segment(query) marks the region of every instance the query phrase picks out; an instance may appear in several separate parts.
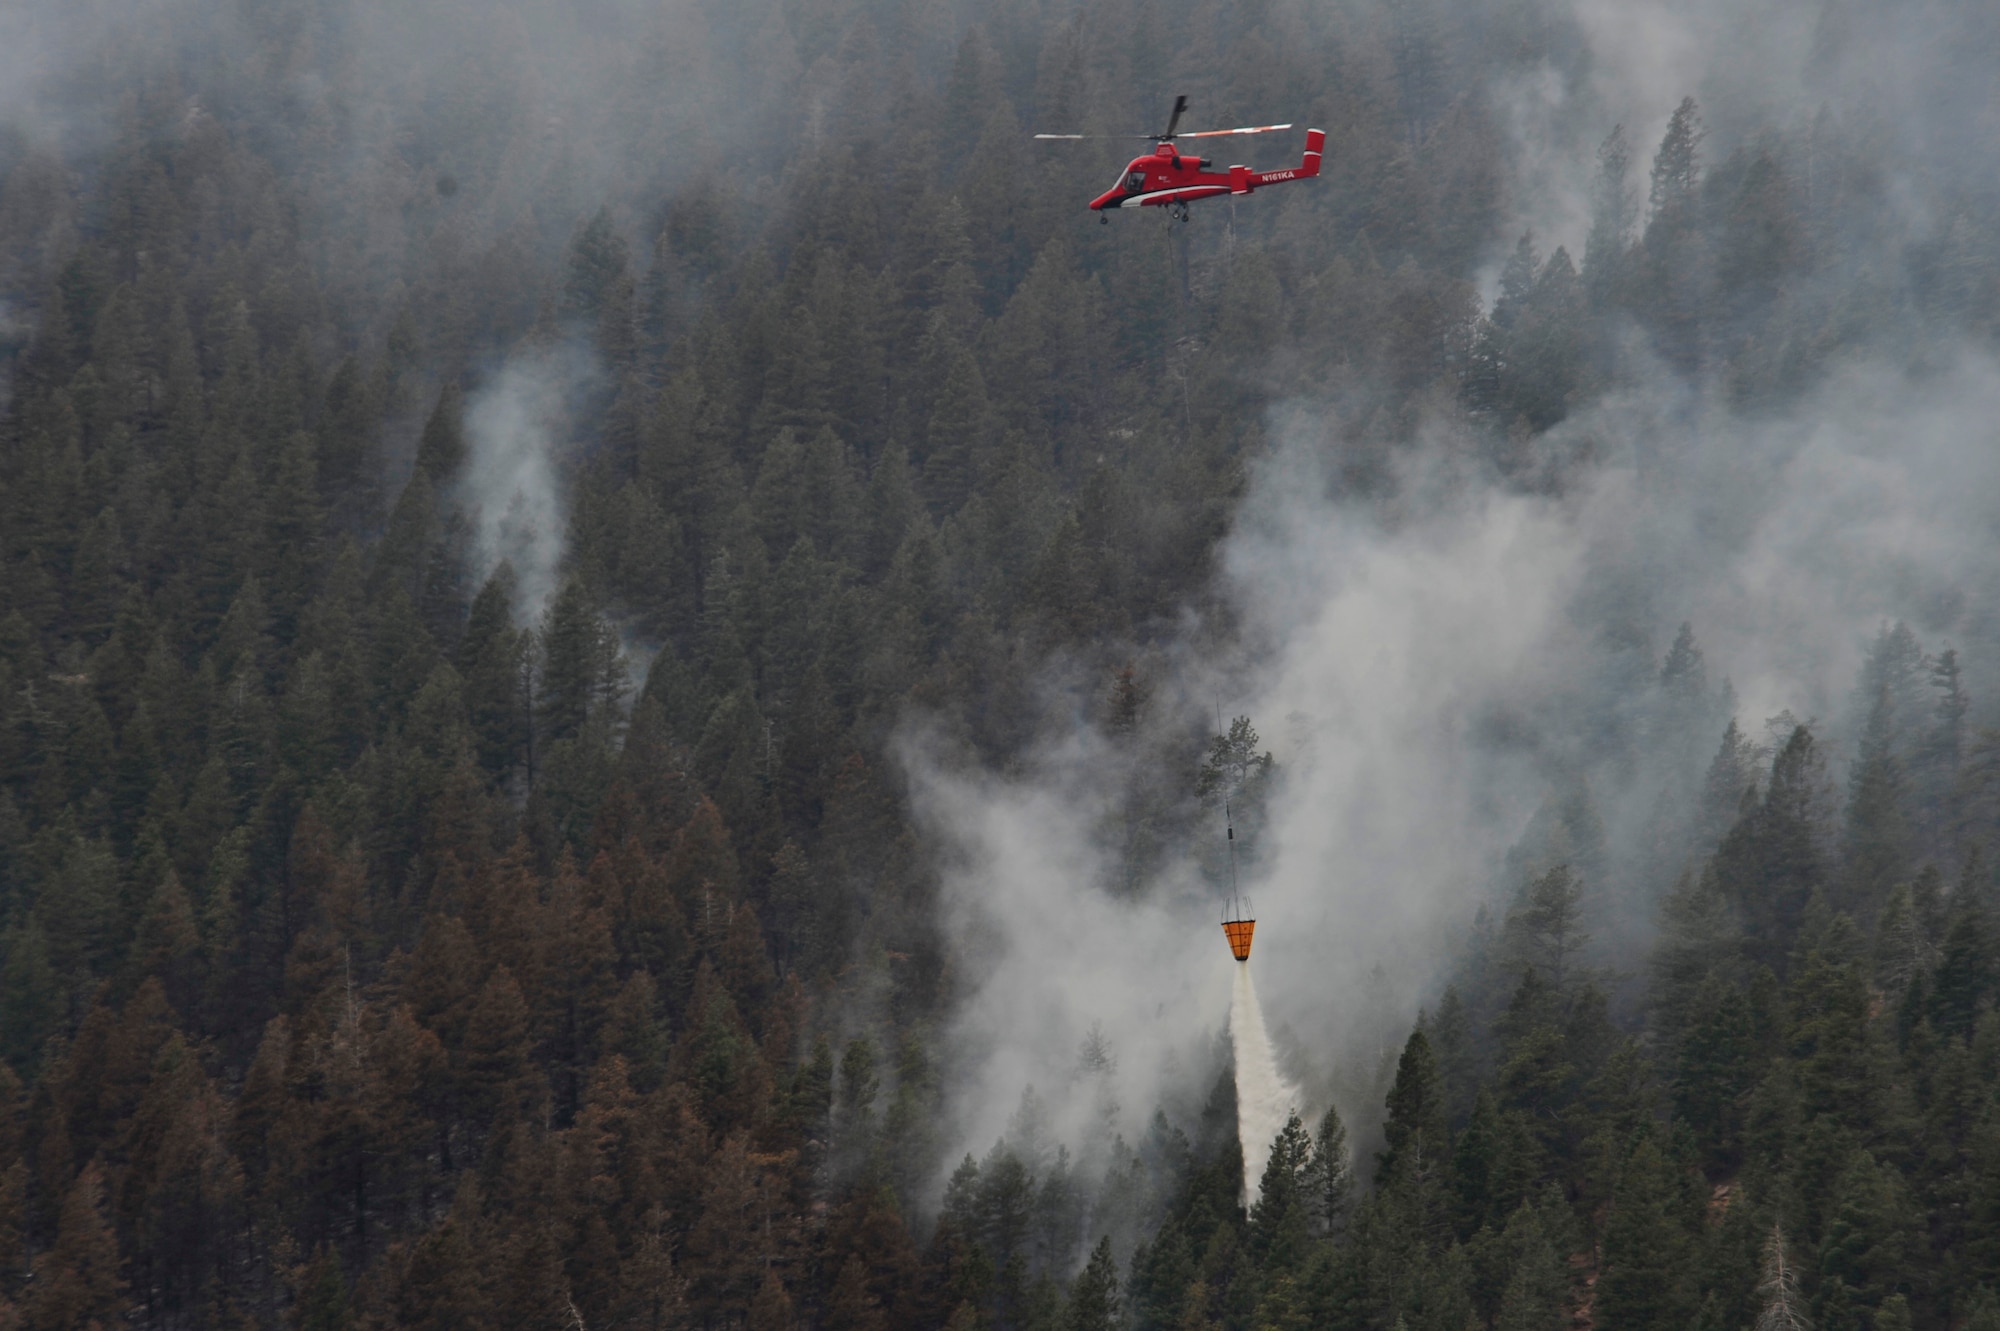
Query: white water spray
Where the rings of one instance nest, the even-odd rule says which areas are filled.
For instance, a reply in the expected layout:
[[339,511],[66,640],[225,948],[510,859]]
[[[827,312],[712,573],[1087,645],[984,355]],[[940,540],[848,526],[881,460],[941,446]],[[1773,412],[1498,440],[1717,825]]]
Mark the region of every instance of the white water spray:
[[1230,1019],[1234,1055],[1239,1141],[1244,1164],[1243,1202],[1246,1208],[1257,1201],[1270,1147],[1296,1106],[1296,1094],[1279,1073],[1247,962],[1237,961]]

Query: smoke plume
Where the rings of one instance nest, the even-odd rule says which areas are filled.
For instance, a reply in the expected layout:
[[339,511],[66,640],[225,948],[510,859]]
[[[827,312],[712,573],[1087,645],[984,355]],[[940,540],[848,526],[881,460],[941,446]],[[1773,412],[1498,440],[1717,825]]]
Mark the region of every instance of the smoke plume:
[[[1279,1056],[1317,1112],[1329,1098],[1366,1128],[1401,1033],[1438,987],[1479,905],[1501,910],[1514,887],[1506,858],[1545,802],[1581,788],[1595,804],[1610,837],[1591,922],[1601,939],[1643,937],[1672,866],[1646,864],[1643,830],[1664,786],[1698,778],[1727,716],[1685,748],[1681,771],[1658,772],[1644,747],[1661,657],[1682,621],[1693,623],[1716,697],[1753,734],[1780,711],[1818,719],[1835,755],[1850,753],[1851,688],[1868,641],[1888,621],[1903,619],[1933,648],[1955,645],[1989,661],[2000,624],[1991,515],[2000,492],[2000,364],[1969,352],[1931,370],[1858,361],[1782,417],[1751,419],[1665,380],[1607,400],[1544,439],[1548,454],[1592,457],[1552,493],[1499,484],[1443,429],[1407,458],[1386,490],[1347,491],[1338,480],[1343,445],[1310,410],[1284,413],[1225,548],[1223,581],[1241,619],[1238,659],[1207,663],[1186,652],[1161,693],[1190,707],[1217,688],[1264,727],[1279,766],[1266,831],[1243,881],[1259,910],[1257,957]],[[1082,1031],[1099,1022],[1120,1057],[1121,1132],[1136,1133],[1154,1104],[1200,1097],[1201,1043],[1223,1027],[1228,953],[1214,923],[1217,898],[1182,864],[1132,899],[1106,889],[1108,805],[1098,736],[1068,733],[1011,777],[957,770],[930,751],[910,750],[919,817],[945,847],[946,922],[974,976],[952,1045],[963,1062],[955,1124],[969,1149],[990,1144],[1024,1084],[1050,1091],[1056,1124],[1080,1129],[1088,1114],[1060,1095]],[[1238,1095],[1245,1153],[1253,1178],[1277,1125]]]
[[490,382],[468,396],[465,417],[468,459],[459,480],[459,493],[470,515],[474,536],[475,573],[482,580],[505,560],[516,572],[516,617],[523,623],[537,623],[560,584],[566,525],[562,454],[572,411],[579,396],[599,379],[590,354],[569,343],[527,350],[510,359]]

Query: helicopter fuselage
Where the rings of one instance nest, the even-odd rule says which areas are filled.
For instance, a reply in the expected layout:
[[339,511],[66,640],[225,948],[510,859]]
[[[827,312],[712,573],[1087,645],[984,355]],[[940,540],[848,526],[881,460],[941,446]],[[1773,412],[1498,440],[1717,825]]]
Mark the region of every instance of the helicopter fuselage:
[[1153,153],[1132,159],[1114,187],[1090,202],[1089,208],[1100,212],[1113,209],[1186,204],[1197,199],[1232,194],[1245,195],[1262,186],[1318,176],[1324,141],[1323,131],[1308,130],[1305,152],[1300,166],[1258,172],[1237,164],[1216,172],[1208,159],[1181,153],[1172,141],[1161,142]]

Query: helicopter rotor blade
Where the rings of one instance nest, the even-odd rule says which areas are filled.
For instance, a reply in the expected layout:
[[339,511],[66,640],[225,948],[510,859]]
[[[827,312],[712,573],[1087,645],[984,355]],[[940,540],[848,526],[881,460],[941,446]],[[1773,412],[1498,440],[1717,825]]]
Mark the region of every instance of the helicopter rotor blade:
[[1184,95],[1179,95],[1176,99],[1166,130],[1160,138],[1170,140],[1176,137],[1176,131],[1179,121],[1187,108],[1188,98]]
[[1292,129],[1292,123],[1196,132],[1179,135],[1180,138],[1198,138],[1256,134]]

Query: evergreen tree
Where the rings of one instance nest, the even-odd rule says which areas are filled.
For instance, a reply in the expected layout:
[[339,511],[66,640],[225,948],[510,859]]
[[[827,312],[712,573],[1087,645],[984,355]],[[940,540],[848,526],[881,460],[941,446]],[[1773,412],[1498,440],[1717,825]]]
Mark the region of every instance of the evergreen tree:
[[1939,951],[1939,958],[1929,986],[1928,1014],[1934,1027],[1944,1034],[1969,1036],[1990,995],[1999,987],[1991,923],[1983,902],[1962,887],[1954,898],[1952,915]]
[[1643,239],[1646,267],[1641,286],[1643,309],[1657,330],[1663,352],[1672,366],[1686,374],[1700,369],[1702,354],[1701,294],[1705,284],[1700,225],[1700,146],[1705,136],[1697,103],[1691,97],[1683,99],[1672,115],[1652,165],[1648,220]]
[[1687,1258],[1691,1247],[1682,1218],[1679,1191],[1671,1162],[1648,1135],[1637,1143],[1624,1163],[1604,1231],[1602,1269],[1596,1288],[1594,1311],[1610,1325],[1637,1328],[1663,1328],[1684,1326],[1692,1312]]
[[1806,726],[1797,726],[1773,761],[1767,789],[1761,802],[1743,815],[1718,846],[1714,863],[1721,890],[1740,913],[1746,950],[1752,960],[1781,969],[1802,924],[1807,903],[1824,884],[1823,829],[1823,768],[1817,743]]
[[54,1243],[34,1260],[34,1274],[22,1312],[22,1325],[35,1331],[107,1331],[125,1319],[128,1307],[117,1239],[107,1215],[104,1179],[97,1163],[87,1164],[68,1187],[61,1206]]
[[1700,826],[1702,844],[1713,847],[1743,811],[1746,796],[1755,784],[1751,748],[1733,717],[1726,727],[1720,746],[1706,773],[1701,796]]
[[1682,228],[1689,224],[1688,212],[1696,205],[1700,169],[1699,148],[1705,136],[1698,107],[1693,98],[1685,97],[1675,109],[1653,163],[1648,204],[1653,216],[1648,228],[1654,225]]
[[1083,1270],[1071,1285],[1063,1331],[1114,1331],[1122,1322],[1119,1283],[1109,1240],[1107,1236],[1100,1238]]
[[428,479],[433,489],[444,485],[455,477],[465,459],[467,448],[464,436],[463,411],[463,394],[455,381],[444,387],[419,439],[415,465]]
[[1398,1178],[1427,1181],[1439,1180],[1448,1158],[1450,1138],[1441,1085],[1429,1041],[1420,1028],[1408,1037],[1398,1063],[1396,1077],[1386,1099],[1385,1149],[1378,1158],[1376,1181],[1379,1188]]
[[540,635],[542,665],[536,699],[538,728],[546,743],[575,737],[619,700],[626,686],[624,663],[616,635],[599,617],[582,582],[571,579],[555,597]]
[[1893,706],[1887,687],[1878,689],[1861,741],[1860,750],[1851,776],[1843,857],[1849,878],[1841,902],[1856,917],[1869,921],[1879,912],[1892,884],[1901,876],[1907,865],[1908,833],[1904,810],[1906,783],[1903,765],[1894,752]]
[[1581,931],[1578,920],[1582,885],[1568,864],[1559,864],[1524,886],[1506,921],[1506,935],[1520,965],[1542,971],[1559,989],[1567,982],[1573,957],[1589,943],[1589,936]]
[[1599,305],[1618,292],[1634,218],[1626,172],[1632,168],[1632,155],[1624,137],[1624,126],[1619,124],[1598,147],[1598,173],[1590,191],[1590,238],[1584,242],[1584,284]]
[[1317,1236],[1338,1237],[1345,1228],[1351,1204],[1352,1170],[1346,1130],[1336,1107],[1329,1105],[1313,1137],[1311,1154],[1306,1170],[1307,1209]]
[[1569,1324],[1568,1298],[1570,1281],[1567,1261],[1548,1236],[1536,1209],[1524,1203],[1509,1220],[1503,1239],[1513,1263],[1493,1322],[1496,1331],[1558,1331]]
[[1293,1113],[1272,1144],[1261,1179],[1257,1199],[1250,1209],[1248,1243],[1263,1269],[1277,1273],[1297,1269],[1307,1255],[1312,1219],[1312,1140],[1298,1116]]

